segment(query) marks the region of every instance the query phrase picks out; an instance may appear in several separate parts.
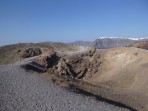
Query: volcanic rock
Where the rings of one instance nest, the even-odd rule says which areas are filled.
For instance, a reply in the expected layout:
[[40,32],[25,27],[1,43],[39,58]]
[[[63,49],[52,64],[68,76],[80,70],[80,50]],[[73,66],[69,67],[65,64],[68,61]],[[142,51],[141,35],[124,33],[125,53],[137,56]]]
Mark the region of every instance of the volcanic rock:
[[53,51],[50,52],[46,54],[44,54],[37,58],[37,63],[44,66],[48,68],[53,67],[56,63],[58,59],[58,58],[57,54]]

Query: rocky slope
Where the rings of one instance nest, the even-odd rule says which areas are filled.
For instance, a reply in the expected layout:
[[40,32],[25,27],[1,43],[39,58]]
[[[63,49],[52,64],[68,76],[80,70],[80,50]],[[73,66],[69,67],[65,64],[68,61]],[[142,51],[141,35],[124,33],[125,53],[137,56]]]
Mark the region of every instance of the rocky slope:
[[134,43],[129,45],[129,47],[135,47],[148,50],[148,40],[146,41],[140,41],[134,42]]

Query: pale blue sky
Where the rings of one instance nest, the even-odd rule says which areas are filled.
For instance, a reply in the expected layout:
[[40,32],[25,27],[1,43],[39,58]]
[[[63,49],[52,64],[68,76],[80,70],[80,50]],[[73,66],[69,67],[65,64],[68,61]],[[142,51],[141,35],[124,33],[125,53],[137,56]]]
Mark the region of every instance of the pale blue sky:
[[100,36],[109,36],[132,37],[144,37],[148,36],[148,0],[0,0],[0,45],[10,44],[14,43],[23,42],[34,42],[51,41],[70,42],[78,40],[94,40]]

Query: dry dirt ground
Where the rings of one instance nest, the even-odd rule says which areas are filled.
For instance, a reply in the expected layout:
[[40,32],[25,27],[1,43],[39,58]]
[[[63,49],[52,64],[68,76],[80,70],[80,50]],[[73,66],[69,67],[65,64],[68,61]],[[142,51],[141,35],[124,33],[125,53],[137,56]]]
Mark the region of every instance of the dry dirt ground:
[[0,111],[129,111],[129,110],[125,108],[121,108],[107,103],[98,101],[91,97],[85,96],[81,94],[77,94],[54,84],[46,79],[42,74],[38,74],[34,72],[30,72],[26,71],[20,67],[20,64],[23,64],[23,62],[19,63],[18,61],[16,64],[4,65],[0,65]]
[[37,64],[42,65],[46,70],[44,74],[46,79],[47,78],[58,84],[63,85],[70,87],[75,87],[73,88],[88,95],[92,95],[91,94],[97,98],[100,98],[109,103],[115,104],[119,106],[125,107],[131,110],[148,111],[148,88],[147,84],[148,74],[148,52],[147,50],[130,47],[123,47],[104,50],[97,50],[84,47],[76,47],[73,49],[72,47],[68,48],[64,45],[60,50],[60,44],[56,45],[52,44],[51,46],[53,50],[42,53],[41,55],[26,59],[20,62],[16,63],[20,65],[24,64],[23,69],[24,68],[28,70],[32,70],[36,71],[35,68],[28,69],[28,67],[24,67],[25,66],[33,61]]
[[[102,63],[99,68],[99,72],[91,77],[87,82],[100,86],[101,85],[107,88],[112,89],[118,94],[120,94],[121,97],[115,97],[117,101],[120,101],[133,107],[134,107],[139,110],[143,110],[147,111],[148,109],[148,86],[146,85],[148,82],[148,51],[146,50],[135,48],[127,48],[123,47],[125,48],[116,48],[103,51],[101,55],[102,58],[100,58],[102,62]],[[114,99],[111,94],[108,96],[112,96],[108,98],[110,98]]]

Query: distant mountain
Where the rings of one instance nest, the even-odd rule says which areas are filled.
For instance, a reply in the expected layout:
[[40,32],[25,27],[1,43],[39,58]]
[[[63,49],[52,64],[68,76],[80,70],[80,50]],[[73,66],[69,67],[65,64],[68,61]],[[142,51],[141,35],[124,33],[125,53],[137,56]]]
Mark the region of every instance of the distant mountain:
[[102,38],[99,38],[95,40],[95,44],[94,47],[98,49],[104,49],[118,47],[123,47],[128,45],[136,41],[136,39],[123,38],[117,37],[118,38],[114,37],[106,38],[104,37],[100,37]]
[[[70,45],[76,45],[90,47],[94,47],[98,49],[105,49],[117,47],[121,47],[130,46],[128,45],[132,44],[137,41],[144,41],[148,40],[148,37],[142,38],[131,38],[115,37],[100,37],[98,38],[94,41],[77,41],[70,43],[67,44]],[[55,42],[48,41],[44,41],[46,42],[40,42],[43,43],[48,43],[50,44]]]
[[76,41],[72,43],[68,43],[71,45],[77,45],[81,46],[94,47],[95,43],[94,41],[90,42],[92,41]]
[[49,43],[49,44],[54,42],[49,41],[45,41],[43,42],[39,42],[42,43]]

